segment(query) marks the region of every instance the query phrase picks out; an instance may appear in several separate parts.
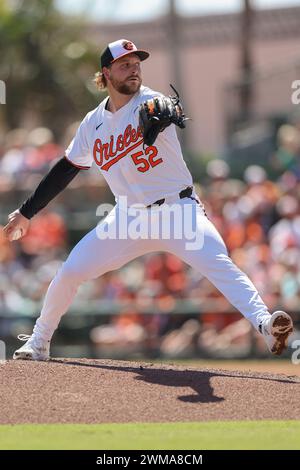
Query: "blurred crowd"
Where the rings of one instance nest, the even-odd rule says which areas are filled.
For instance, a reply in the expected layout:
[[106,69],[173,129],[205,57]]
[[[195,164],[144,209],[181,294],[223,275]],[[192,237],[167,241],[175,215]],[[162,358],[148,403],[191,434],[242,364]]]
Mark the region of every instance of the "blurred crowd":
[[[110,353],[117,350],[130,353],[155,351],[166,357],[184,357],[209,354],[227,355],[228,351],[248,354],[254,345],[251,326],[243,318],[209,282],[173,255],[165,253],[154,253],[135,260],[118,271],[109,272],[100,278],[85,284],[80,288],[73,307],[88,312],[92,303],[101,310],[101,305],[118,305],[118,315],[104,316],[99,315],[98,324],[91,329],[90,338],[96,349]],[[222,235],[235,263],[248,274],[271,310],[282,308],[293,313],[299,310],[300,290],[300,129],[296,125],[286,124],[279,128],[277,148],[273,155],[266,156],[266,162],[246,168],[242,179],[232,179],[229,165],[224,160],[214,159],[208,163],[203,181],[195,184],[197,192],[204,203],[209,217]],[[56,271],[71,250],[74,239],[69,223],[69,215],[81,204],[83,212],[87,207],[94,209],[100,203],[98,189],[108,192],[97,168],[77,176],[72,186],[72,198],[67,190],[58,197],[57,201],[34,218],[28,235],[18,242],[9,243],[0,232],[0,311],[3,317],[37,315],[47,288]],[[7,212],[16,208],[29,194],[54,161],[62,155],[74,132],[76,125],[67,128],[64,141],[57,144],[50,129],[38,128],[29,133],[21,128],[8,133],[0,146],[0,182],[1,202],[0,213],[2,225],[6,223]],[[98,222],[94,217],[84,228],[88,231]],[[272,181],[264,168],[272,167]],[[254,339],[264,351],[264,347],[257,335]]]

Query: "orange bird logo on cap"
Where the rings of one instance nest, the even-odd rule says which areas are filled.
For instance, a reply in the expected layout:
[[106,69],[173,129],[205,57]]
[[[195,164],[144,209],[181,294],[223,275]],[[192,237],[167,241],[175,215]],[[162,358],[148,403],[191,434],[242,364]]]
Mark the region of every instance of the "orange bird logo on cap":
[[132,42],[128,41],[124,41],[122,44],[122,47],[123,45],[124,49],[129,50],[133,50],[134,48],[134,46]]

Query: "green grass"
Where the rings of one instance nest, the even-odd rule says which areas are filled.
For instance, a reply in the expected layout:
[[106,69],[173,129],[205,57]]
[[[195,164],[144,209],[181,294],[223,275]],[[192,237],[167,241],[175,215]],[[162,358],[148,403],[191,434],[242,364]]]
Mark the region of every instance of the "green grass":
[[13,425],[0,425],[0,449],[95,449],[100,450],[107,449],[111,450],[118,449],[139,449],[143,450],[152,449],[278,449],[300,449],[300,421],[245,421],[235,422],[230,421],[226,422],[182,423],[151,423],[103,424],[89,425],[85,424]]

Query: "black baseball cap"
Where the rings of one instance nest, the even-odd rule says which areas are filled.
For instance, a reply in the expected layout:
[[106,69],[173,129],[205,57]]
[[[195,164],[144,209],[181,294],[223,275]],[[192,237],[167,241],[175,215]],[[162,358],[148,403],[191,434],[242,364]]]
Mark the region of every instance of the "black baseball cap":
[[141,61],[142,61],[148,58],[150,54],[143,50],[137,49],[134,43],[128,40],[124,39],[120,39],[109,44],[103,51],[100,58],[101,68],[108,66],[118,59],[127,55],[134,53],[139,57]]

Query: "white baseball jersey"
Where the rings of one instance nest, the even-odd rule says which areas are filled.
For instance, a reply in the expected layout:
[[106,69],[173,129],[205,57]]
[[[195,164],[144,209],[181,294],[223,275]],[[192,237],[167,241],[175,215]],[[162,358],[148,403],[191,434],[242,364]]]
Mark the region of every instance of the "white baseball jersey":
[[154,144],[143,149],[143,138],[138,125],[138,110],[139,104],[152,97],[162,95],[143,85],[128,103],[114,113],[105,109],[109,97],[105,98],[98,107],[88,113],[81,123],[73,140],[67,149],[65,155],[74,165],[83,168],[90,168],[94,161],[105,178],[114,195],[117,203],[120,196],[127,196],[128,205],[139,203],[146,205],[150,204],[159,199],[177,194],[183,189],[192,185],[192,178],[183,158],[179,141],[176,134],[175,125],[171,125],[159,134]]

